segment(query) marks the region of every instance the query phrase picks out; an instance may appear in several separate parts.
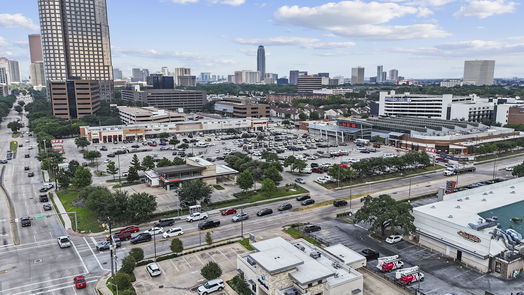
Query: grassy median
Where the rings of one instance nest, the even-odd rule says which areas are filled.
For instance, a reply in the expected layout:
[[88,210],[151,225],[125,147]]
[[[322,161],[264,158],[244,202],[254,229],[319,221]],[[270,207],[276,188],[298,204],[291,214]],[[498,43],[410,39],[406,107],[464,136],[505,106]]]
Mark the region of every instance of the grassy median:
[[304,193],[308,193],[309,191],[302,187],[297,185],[286,186],[278,187],[275,192],[268,194],[258,191],[251,191],[238,193],[234,194],[235,199],[212,203],[209,206],[210,209],[216,209],[229,207],[233,207],[243,205],[248,205],[255,202],[264,201],[270,202],[275,199]]
[[[98,222],[95,212],[92,211],[87,208],[77,207],[72,204],[78,197],[78,192],[71,190],[69,191],[63,191],[57,193],[58,197],[62,203],[67,212],[77,212],[78,230],[80,232],[99,232],[103,231],[103,229]],[[72,213],[70,217],[74,228],[74,216]]]

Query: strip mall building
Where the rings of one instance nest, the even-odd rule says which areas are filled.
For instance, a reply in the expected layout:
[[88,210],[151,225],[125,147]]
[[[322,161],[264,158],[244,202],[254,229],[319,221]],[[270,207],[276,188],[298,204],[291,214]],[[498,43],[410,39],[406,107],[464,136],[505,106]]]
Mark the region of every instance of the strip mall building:
[[80,127],[80,136],[86,137],[91,143],[120,141],[127,140],[146,140],[149,138],[155,138],[162,133],[167,133],[171,135],[179,134],[183,135],[190,134],[225,132],[229,130],[246,131],[255,131],[266,130],[268,126],[268,119],[248,119],[222,119],[178,122],[151,124],[123,125],[109,126],[84,126]]

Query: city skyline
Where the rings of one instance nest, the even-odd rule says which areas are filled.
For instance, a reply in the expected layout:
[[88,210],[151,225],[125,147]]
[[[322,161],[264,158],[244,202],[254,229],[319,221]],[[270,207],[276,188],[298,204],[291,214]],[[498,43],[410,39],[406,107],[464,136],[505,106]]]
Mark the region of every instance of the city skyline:
[[[353,67],[364,66],[369,75],[377,65],[384,65],[384,70],[399,69],[406,78],[462,78],[464,60],[492,59],[497,61],[495,78],[524,76],[524,35],[506,28],[517,27],[522,21],[517,17],[523,8],[514,1],[503,0],[385,1],[341,1],[329,3],[322,1],[287,1],[283,4],[247,0],[223,1],[138,0],[126,8],[113,0],[108,3],[108,11],[114,67],[123,70],[125,76],[130,76],[132,67],[146,68],[155,73],[163,68],[190,67],[195,73],[206,72],[222,75],[232,74],[239,70],[256,70],[257,47],[262,44],[266,50],[266,71],[288,77],[289,70],[299,69],[311,72],[330,72],[332,76],[339,75],[349,78]],[[0,50],[2,56],[19,61],[23,79],[28,77],[30,61],[26,35],[39,33],[38,9],[36,3],[8,1],[0,15]],[[190,29],[176,31],[172,38],[163,38],[169,31],[161,28],[153,32],[145,26],[128,26],[139,17],[142,23],[150,23],[162,17],[166,28],[191,24]],[[222,25],[215,31],[210,30],[218,22]]]

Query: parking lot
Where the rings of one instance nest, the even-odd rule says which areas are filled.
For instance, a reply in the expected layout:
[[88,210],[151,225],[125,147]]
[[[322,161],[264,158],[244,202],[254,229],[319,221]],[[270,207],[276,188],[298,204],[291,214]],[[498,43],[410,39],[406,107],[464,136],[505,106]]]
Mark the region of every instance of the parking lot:
[[[504,281],[486,274],[481,274],[457,264],[451,259],[444,258],[438,254],[407,241],[403,241],[392,245],[370,238],[366,229],[358,225],[349,224],[339,220],[333,220],[319,223],[323,230],[310,234],[332,244],[341,243],[356,251],[360,251],[366,248],[371,248],[379,252],[381,256],[399,255],[404,263],[404,267],[419,266],[426,279],[422,282],[412,284],[409,288],[421,291],[425,294],[440,295],[450,293],[456,295],[485,294],[484,290],[495,290],[495,294],[510,294],[524,291],[524,284],[521,279],[513,281]],[[378,261],[369,261],[367,268],[375,272],[379,272],[376,266]],[[394,281],[394,272],[390,273],[381,274]]]
[[[230,279],[237,274],[236,269],[236,259],[237,255],[248,251],[239,244],[235,243],[229,245],[215,248],[159,262],[159,266],[162,272],[160,276],[153,278],[146,272],[145,266],[140,266],[135,269],[136,282],[133,284],[138,294],[158,295],[163,294],[171,294],[182,295],[197,294],[195,290],[207,281],[200,275],[201,268],[210,261],[216,262],[222,268],[222,275],[220,278],[226,281]],[[218,295],[227,295],[225,291],[212,293]]]

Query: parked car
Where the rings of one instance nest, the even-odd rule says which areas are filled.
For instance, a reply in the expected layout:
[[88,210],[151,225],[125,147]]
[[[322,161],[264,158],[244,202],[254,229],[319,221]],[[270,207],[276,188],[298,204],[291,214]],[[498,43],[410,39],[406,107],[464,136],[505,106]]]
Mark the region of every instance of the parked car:
[[162,227],[153,227],[145,231],[145,233],[148,233],[152,235],[162,234],[164,231]]
[[302,201],[312,198],[308,195],[303,195],[301,196],[296,197],[296,200],[301,202]]
[[29,154],[25,154],[24,158],[25,157],[26,158],[30,158],[30,155]]
[[42,202],[47,202],[49,201],[48,196],[47,194],[43,194],[39,195],[39,201]]
[[152,240],[152,235],[148,233],[140,233],[131,239],[131,243],[134,244],[140,243],[147,242]]
[[269,208],[267,208],[259,210],[256,214],[258,215],[256,216],[263,216],[268,215],[273,213],[273,210]]
[[153,224],[155,225],[153,226],[157,227],[161,227],[172,226],[175,222],[175,220],[171,218],[166,218],[168,219],[161,219]]
[[135,226],[128,226],[124,228],[119,231],[119,233],[134,233],[139,231],[139,227]]
[[392,244],[397,243],[401,241],[403,239],[401,235],[390,235],[385,241],[387,242],[385,243]]
[[161,275],[161,271],[157,263],[151,263],[147,265],[146,268],[147,271],[151,277],[156,277]]
[[183,235],[184,233],[182,229],[178,227],[174,227],[176,228],[171,228],[164,232],[163,234],[163,238],[167,238],[177,236]]
[[21,226],[24,227],[31,226],[31,218],[27,216],[23,217],[20,218]]
[[337,200],[333,201],[333,206],[336,207],[340,207],[345,206],[349,203],[345,200]]
[[44,206],[43,207],[44,211],[48,211],[52,210],[52,208],[51,204],[47,203],[42,205]]
[[379,254],[380,253],[372,249],[366,248],[367,249],[363,249],[361,252],[368,262],[369,261],[379,258]]
[[305,184],[306,183],[304,179],[302,178],[297,178],[296,177],[295,182],[302,184]]
[[317,225],[306,225],[303,230],[304,230],[305,233],[309,233],[319,231],[321,230],[321,227]]
[[71,242],[68,236],[61,236],[57,238],[57,242],[60,248],[66,248],[71,247]]
[[211,228],[218,227],[220,225],[220,221],[207,220],[198,224],[198,228],[201,230],[203,230]]
[[208,218],[208,213],[206,212],[195,212],[186,217],[186,221],[189,222],[197,221],[200,220],[204,220]]
[[217,291],[221,291],[224,287],[224,281],[221,279],[215,279],[209,281],[197,289],[199,295],[206,295]]
[[246,213],[241,213],[243,214],[238,214],[232,218],[233,223],[234,222],[238,222],[240,221],[247,220],[249,217],[250,216]]
[[226,209],[220,210],[221,215],[223,216],[235,214],[237,213],[237,210],[232,208],[230,209]]
[[301,202],[302,207],[303,206],[311,205],[315,203],[316,202],[312,199],[308,199]]
[[87,284],[85,277],[86,276],[80,275],[74,277],[74,284],[76,289],[81,289],[86,288]]
[[284,211],[288,210],[292,208],[292,205],[289,203],[285,203],[287,204],[283,204],[278,207],[278,211]]
[[30,172],[26,175],[28,175],[28,177],[34,177],[34,172]]
[[[109,250],[111,245],[111,242],[109,241],[103,241],[96,243],[96,249],[99,251]],[[120,240],[116,240],[115,238],[115,243],[116,247],[120,247],[121,245],[121,244]]]
[[29,166],[25,166],[24,169],[24,171],[26,171],[30,170],[30,167]]

